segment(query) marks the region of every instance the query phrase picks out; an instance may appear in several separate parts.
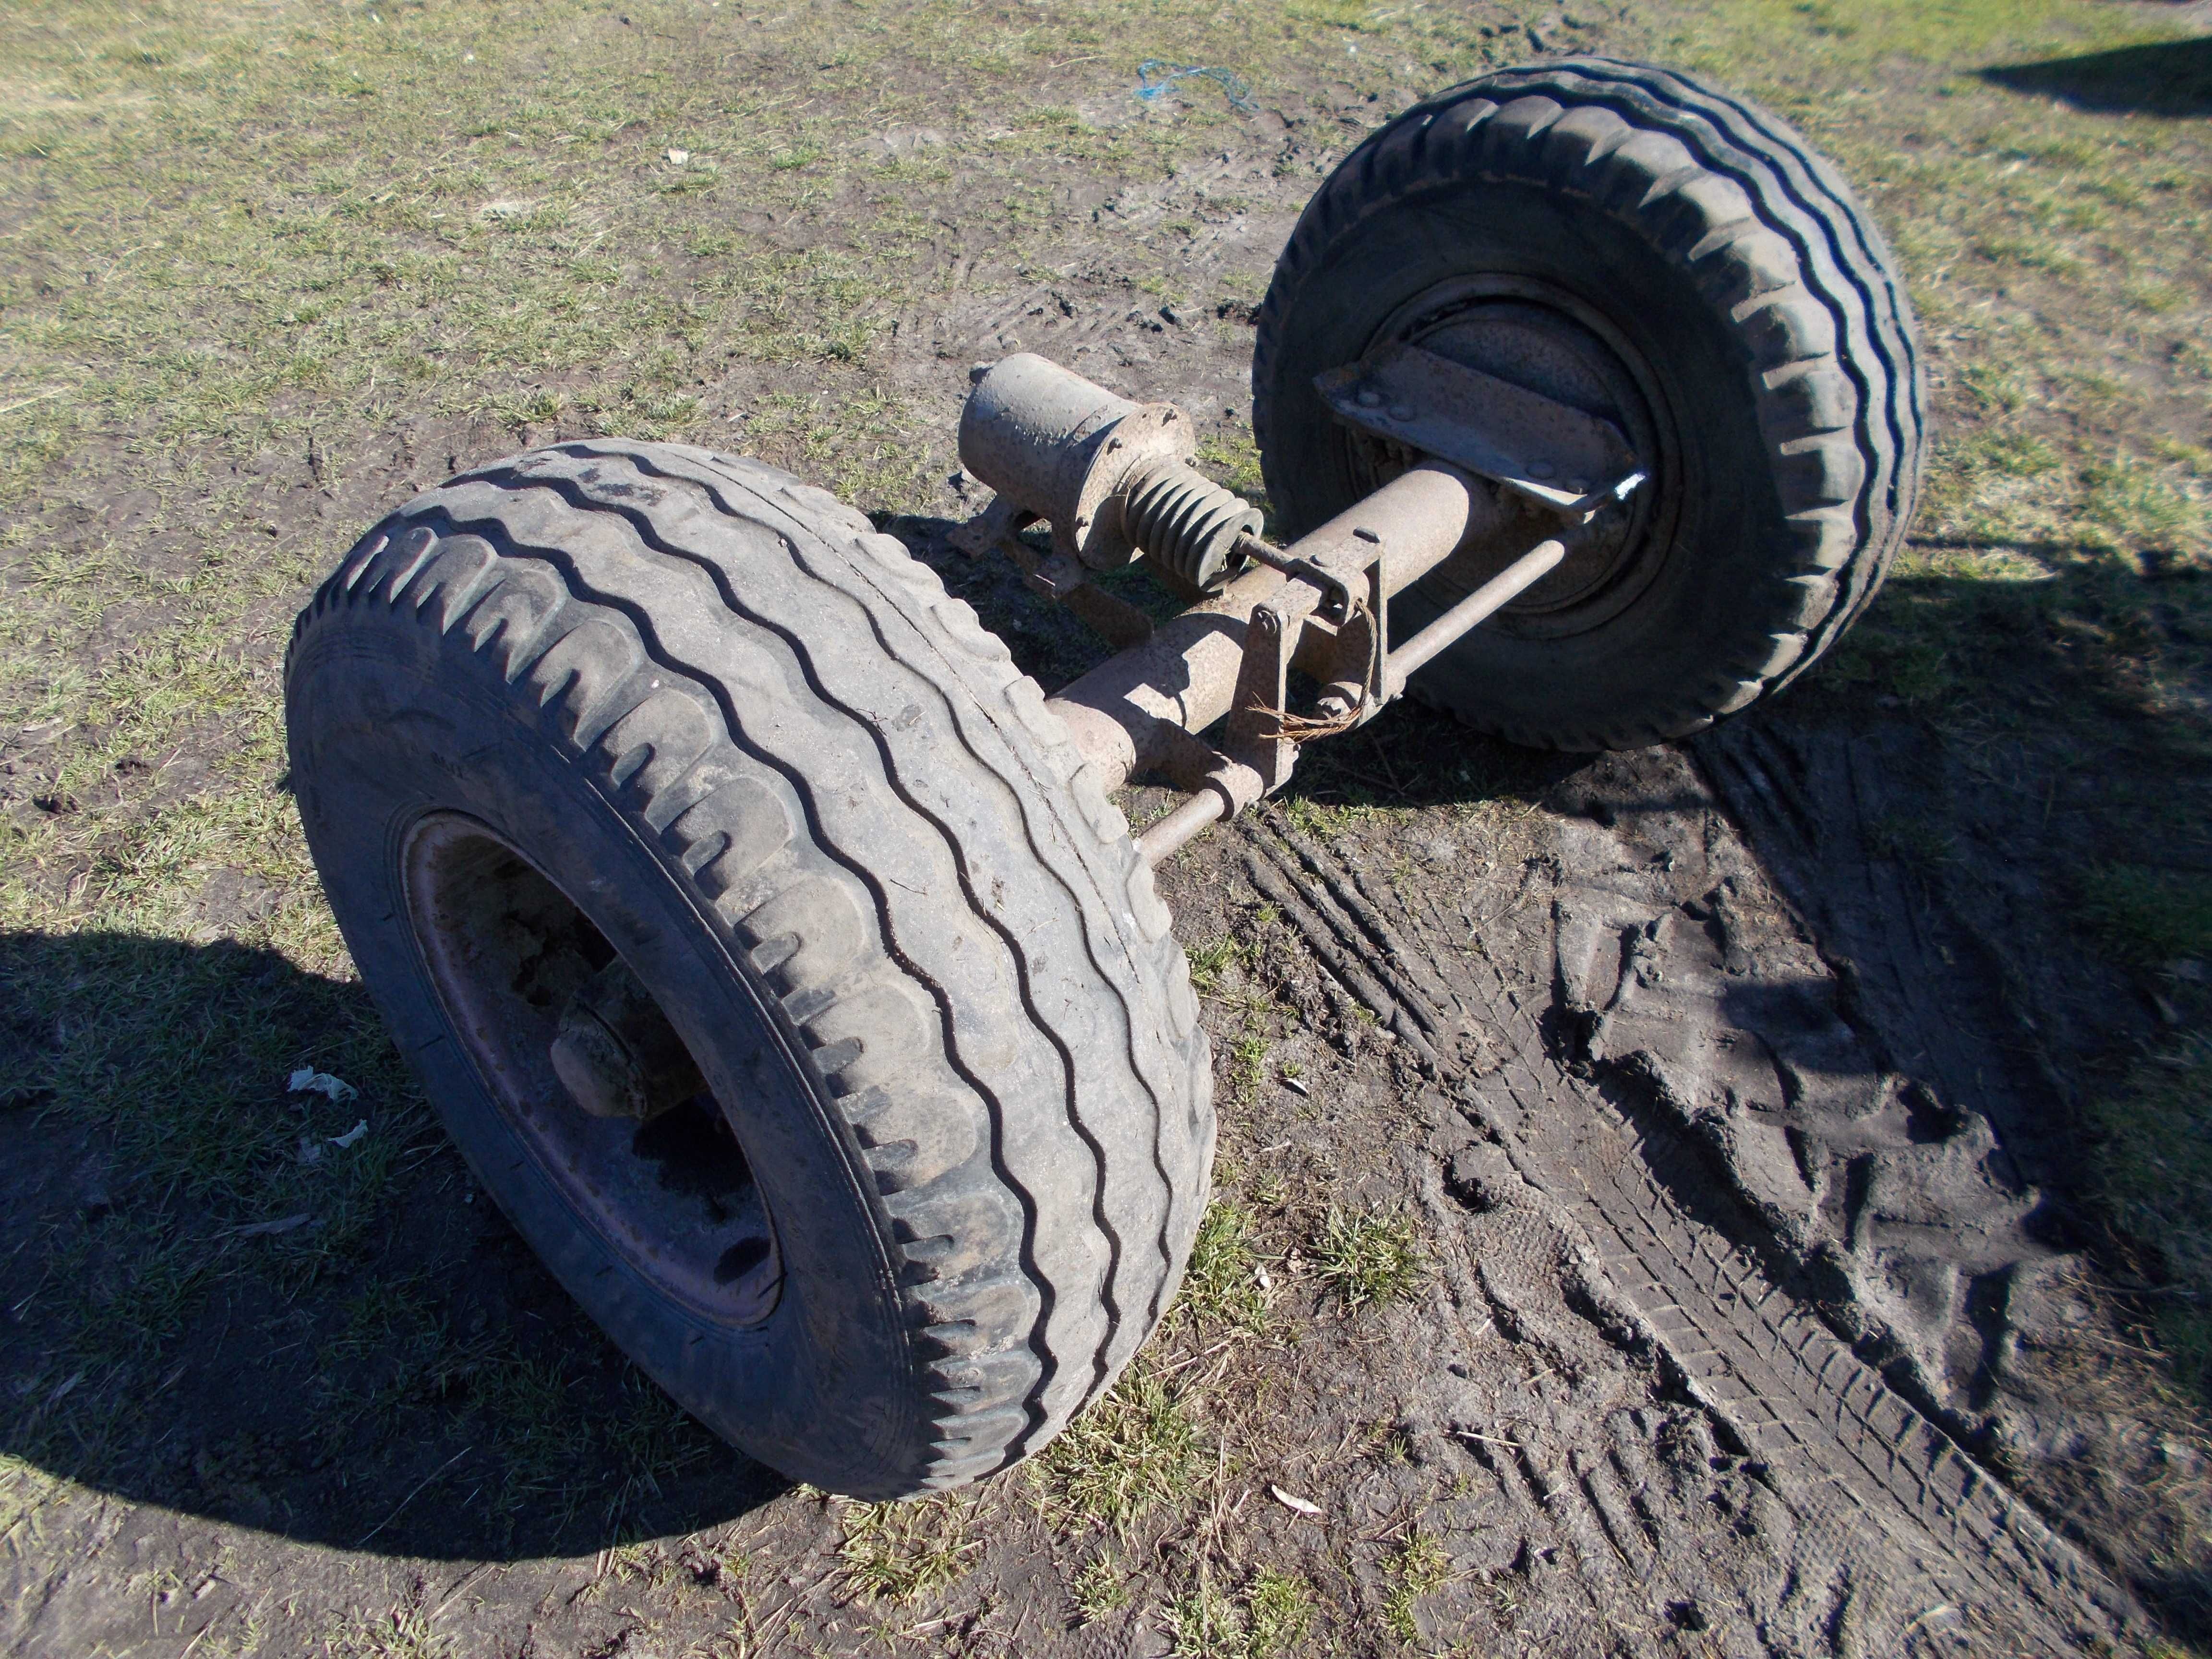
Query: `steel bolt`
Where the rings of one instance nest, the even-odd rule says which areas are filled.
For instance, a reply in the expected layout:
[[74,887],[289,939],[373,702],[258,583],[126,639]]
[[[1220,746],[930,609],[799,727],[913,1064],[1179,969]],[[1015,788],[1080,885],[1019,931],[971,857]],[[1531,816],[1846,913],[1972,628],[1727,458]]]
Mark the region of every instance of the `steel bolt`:
[[1390,404],[1389,414],[1392,419],[1401,422],[1410,419],[1413,413],[1412,405],[1402,403]]
[[1556,468],[1552,462],[1539,459],[1529,462],[1527,468],[1529,476],[1535,478],[1548,478],[1555,473]]
[[1371,408],[1380,405],[1382,401],[1382,394],[1374,387],[1363,386],[1355,395],[1360,406]]

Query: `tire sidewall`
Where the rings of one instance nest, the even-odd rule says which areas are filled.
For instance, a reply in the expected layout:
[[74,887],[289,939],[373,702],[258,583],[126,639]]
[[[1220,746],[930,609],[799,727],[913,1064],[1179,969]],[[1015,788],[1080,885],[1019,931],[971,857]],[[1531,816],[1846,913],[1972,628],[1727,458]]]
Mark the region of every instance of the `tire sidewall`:
[[[658,1383],[716,1431],[786,1475],[856,1495],[912,1489],[903,1465],[913,1425],[887,1401],[914,1399],[921,1386],[893,1277],[887,1216],[797,1034],[678,867],[601,787],[557,727],[454,634],[441,635],[410,614],[371,601],[303,632],[287,672],[293,775],[307,840],[356,966],[480,1184],[586,1312]],[[518,848],[571,899],[655,994],[730,1116],[775,1226],[784,1276],[776,1307],[756,1326],[726,1326],[663,1292],[573,1206],[485,1086],[435,991],[409,922],[401,871],[408,834],[429,812],[465,813]]]

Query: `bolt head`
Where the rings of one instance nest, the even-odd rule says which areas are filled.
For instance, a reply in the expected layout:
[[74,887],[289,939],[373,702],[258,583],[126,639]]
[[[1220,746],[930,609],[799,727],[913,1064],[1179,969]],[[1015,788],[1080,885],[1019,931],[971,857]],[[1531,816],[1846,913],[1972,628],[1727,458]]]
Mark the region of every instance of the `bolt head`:
[[1527,468],[1529,477],[1540,479],[1552,477],[1557,470],[1552,462],[1539,459],[1529,462]]
[[1411,405],[1404,403],[1396,403],[1390,405],[1388,413],[1393,420],[1403,422],[1410,419],[1414,412]]
[[1357,392],[1356,400],[1363,407],[1373,408],[1380,405],[1383,400],[1382,393],[1372,386],[1361,386]]

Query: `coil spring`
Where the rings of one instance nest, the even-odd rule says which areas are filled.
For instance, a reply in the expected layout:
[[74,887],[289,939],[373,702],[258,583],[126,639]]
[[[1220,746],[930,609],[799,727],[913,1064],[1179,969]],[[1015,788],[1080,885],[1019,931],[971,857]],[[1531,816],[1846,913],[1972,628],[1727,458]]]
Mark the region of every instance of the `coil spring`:
[[1123,530],[1130,543],[1198,588],[1216,587],[1230,572],[1231,550],[1239,535],[1260,533],[1263,515],[1236,494],[1206,477],[1182,461],[1149,470],[1124,489]]

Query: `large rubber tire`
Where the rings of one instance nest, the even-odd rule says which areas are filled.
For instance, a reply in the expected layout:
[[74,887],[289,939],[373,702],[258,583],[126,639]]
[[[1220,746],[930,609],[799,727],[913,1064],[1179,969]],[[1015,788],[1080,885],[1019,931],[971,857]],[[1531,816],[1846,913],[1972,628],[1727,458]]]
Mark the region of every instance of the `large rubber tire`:
[[[1117,1376],[1172,1298],[1206,1197],[1213,1139],[1209,1052],[1182,953],[1126,824],[1002,645],[900,544],[826,494],[760,465],[685,447],[599,441],[544,449],[467,474],[410,501],[353,549],[300,617],[286,666],[293,776],[310,847],[361,974],[480,1182],[589,1315],[684,1407],[785,1475],[869,1499],[961,1484],[1035,1451]],[[653,1269],[654,1241],[614,1238],[532,1153],[441,999],[410,908],[404,850],[422,823],[481,824],[570,900],[661,1005],[734,1131],[781,1249],[781,1286],[766,1317],[733,1322],[675,1296]]]
[[[1777,117],[1672,72],[1600,58],[1571,58],[1490,74],[1413,107],[1367,138],[1310,201],[1278,264],[1260,319],[1254,372],[1255,422],[1273,507],[1291,534],[1305,532],[1349,505],[1376,481],[1360,439],[1332,420],[1312,386],[1314,376],[1465,313],[1418,314],[1424,296],[1486,283],[1494,295],[1526,291],[1618,355],[1628,394],[1568,398],[1640,434],[1656,472],[1613,585],[1544,614],[1544,585],[1437,659],[1413,688],[1476,726],[1522,744],[1576,750],[1635,747],[1699,729],[1804,672],[1870,600],[1903,537],[1919,484],[1923,423],[1914,322],[1892,256],[1841,179]],[[1434,577],[1397,601],[1392,631],[1401,637],[1458,595]]]

